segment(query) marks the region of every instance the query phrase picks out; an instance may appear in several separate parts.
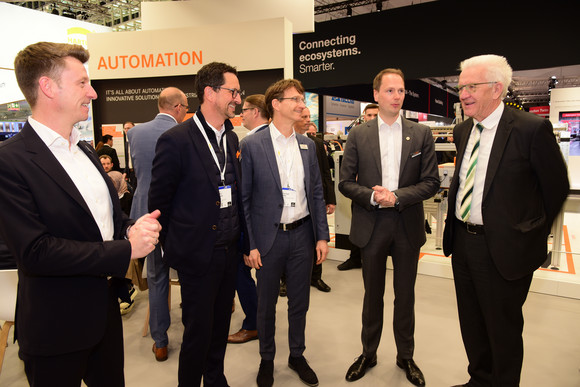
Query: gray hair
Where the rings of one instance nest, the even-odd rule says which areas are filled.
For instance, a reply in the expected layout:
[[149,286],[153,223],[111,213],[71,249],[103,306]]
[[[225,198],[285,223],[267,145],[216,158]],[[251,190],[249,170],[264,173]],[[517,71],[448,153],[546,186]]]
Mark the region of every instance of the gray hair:
[[484,66],[486,69],[486,79],[490,82],[501,82],[503,87],[501,97],[503,100],[506,96],[510,85],[512,81],[512,75],[513,71],[506,58],[502,56],[490,54],[482,55],[472,57],[461,62],[460,69],[462,71],[468,68],[479,66]]

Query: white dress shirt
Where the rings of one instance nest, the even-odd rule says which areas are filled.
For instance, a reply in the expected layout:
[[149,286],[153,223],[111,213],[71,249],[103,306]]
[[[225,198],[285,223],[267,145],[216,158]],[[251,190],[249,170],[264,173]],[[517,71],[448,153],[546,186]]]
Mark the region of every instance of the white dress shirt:
[[111,197],[106,183],[101,174],[93,163],[85,153],[79,148],[78,143],[80,136],[80,132],[74,127],[68,141],[56,132],[29,116],[28,122],[46,145],[64,169],[82,196],[90,211],[101,233],[103,241],[112,240],[114,235],[113,210]]
[[283,209],[280,223],[285,224],[291,223],[303,218],[309,214],[307,203],[304,179],[305,179],[304,168],[301,155],[301,152],[307,150],[301,150],[297,141],[295,131],[287,138],[271,123],[269,127],[276,158],[282,188],[290,188],[296,192],[296,202],[294,207],[284,206]]
[[[389,125],[383,121],[379,114],[377,118],[379,141],[382,176],[382,186],[387,188],[390,192],[397,190],[398,186],[400,170],[402,139],[402,120],[400,115],[392,125]],[[374,191],[371,196],[371,205],[377,205],[374,199]]]
[[462,197],[469,161],[475,142],[474,136],[472,134],[478,123],[482,124],[484,128],[481,133],[480,142],[472,195],[471,208],[468,222],[480,225],[482,225],[483,221],[481,207],[486,174],[491,151],[498,125],[504,110],[503,101],[490,115],[480,122],[473,120],[474,122],[462,161],[459,173],[459,183],[458,194],[456,201],[455,216],[461,220],[460,211]]

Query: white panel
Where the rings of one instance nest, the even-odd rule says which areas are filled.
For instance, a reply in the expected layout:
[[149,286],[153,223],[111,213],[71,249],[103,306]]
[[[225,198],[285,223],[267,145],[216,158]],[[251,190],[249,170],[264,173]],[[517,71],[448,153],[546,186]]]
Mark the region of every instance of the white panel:
[[91,34],[88,39],[91,56],[89,63],[91,79],[109,79],[183,75],[195,74],[205,64],[215,61],[224,62],[236,67],[238,71],[284,68],[292,70],[291,23],[283,18],[279,18],[246,23],[233,23],[174,29],[108,33],[104,34]]
[[60,43],[74,43],[86,46],[86,33],[111,31],[111,28],[59,16],[18,6],[0,2],[0,13],[2,22],[0,24],[0,34],[3,38],[1,47],[0,66],[4,71],[0,71],[0,104],[24,99],[18,87],[14,87],[16,80],[14,74],[14,60],[19,51],[31,44],[41,41],[46,41]]
[[[314,0],[222,0],[197,0],[193,1],[147,2],[141,4],[142,30],[203,26],[201,25],[215,24],[234,23],[271,18],[285,17],[292,22],[294,33],[314,32]],[[230,36],[233,44],[242,44],[235,34]]]

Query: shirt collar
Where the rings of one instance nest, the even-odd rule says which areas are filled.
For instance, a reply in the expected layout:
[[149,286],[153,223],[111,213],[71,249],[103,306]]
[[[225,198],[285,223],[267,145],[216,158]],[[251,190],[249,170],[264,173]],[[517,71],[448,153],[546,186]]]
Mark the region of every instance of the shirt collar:
[[474,127],[478,123],[482,124],[484,128],[489,129],[493,129],[497,128],[498,125],[504,110],[504,105],[503,100],[499,105],[490,115],[480,122],[476,121],[478,120],[473,119],[474,123]]
[[396,124],[400,125],[398,126],[401,127],[402,127],[402,122],[401,115],[399,114],[396,120],[393,124],[393,125],[389,125],[384,122],[380,116],[380,115],[381,114],[377,115],[377,122],[379,129],[384,124],[390,127],[394,126]]
[[174,121],[176,122],[174,123],[178,123],[176,119],[171,115],[166,113],[158,113],[157,116],[161,116],[161,115],[169,117]]
[[73,126],[69,139],[66,139],[55,131],[43,124],[36,120],[30,116],[28,119],[29,123],[41,139],[47,146],[47,147],[51,147],[54,143],[60,139],[64,140],[72,146],[77,145],[80,138],[80,132],[77,128]]
[[288,141],[296,137],[296,133],[292,127],[292,134],[287,138],[277,129],[273,123],[271,123],[269,127],[270,129],[271,136],[274,140],[279,141],[280,141],[281,136],[284,141]]

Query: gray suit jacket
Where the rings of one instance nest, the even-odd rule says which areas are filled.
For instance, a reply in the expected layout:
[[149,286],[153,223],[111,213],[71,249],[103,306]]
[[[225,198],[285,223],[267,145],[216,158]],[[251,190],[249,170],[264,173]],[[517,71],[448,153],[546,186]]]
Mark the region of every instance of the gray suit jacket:
[[[251,250],[257,248],[263,257],[270,251],[276,236],[283,209],[283,203],[282,188],[275,154],[269,129],[266,128],[244,138],[241,148],[242,180],[242,199]],[[315,241],[322,240],[329,240],[329,233],[326,214],[326,209],[314,141],[304,136],[296,135],[299,146],[305,144],[308,149],[300,149],[304,168],[306,196],[309,210],[312,220]]]
[[[423,245],[426,240],[424,225],[423,201],[433,196],[439,188],[440,184],[436,155],[434,149],[434,143],[430,128],[402,118],[402,144],[399,183],[399,187],[395,192],[399,199],[399,209],[405,230],[413,247],[417,248]],[[359,247],[365,247],[372,234],[378,210],[370,202],[373,186],[382,184],[382,173],[377,118],[352,129],[349,133],[341,166],[339,189],[344,195],[353,200],[353,208],[350,240]]]
[[148,212],[148,193],[151,181],[151,172],[153,159],[155,155],[155,149],[158,138],[167,130],[178,124],[172,117],[165,114],[158,114],[153,120],[136,126],[128,131],[128,138],[130,146],[134,169],[137,180],[137,188],[134,195],[131,210],[131,218],[137,219]]

